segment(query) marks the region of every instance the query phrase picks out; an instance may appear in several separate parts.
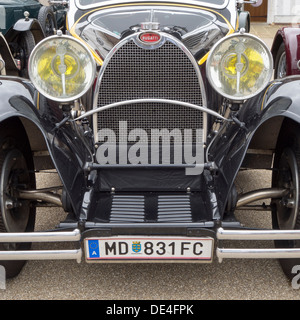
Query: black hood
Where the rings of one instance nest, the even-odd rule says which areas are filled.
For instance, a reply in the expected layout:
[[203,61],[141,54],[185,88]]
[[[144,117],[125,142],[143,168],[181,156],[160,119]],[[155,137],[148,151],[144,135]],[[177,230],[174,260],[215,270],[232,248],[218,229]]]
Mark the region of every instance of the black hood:
[[76,34],[84,40],[95,52],[99,56],[104,59],[113,46],[130,34],[141,31],[141,24],[147,22],[154,22],[158,24],[159,31],[177,37],[191,51],[195,58],[199,59],[207,53],[214,43],[228,33],[229,29],[228,25],[221,19],[219,15],[211,11],[196,9],[161,6],[154,7],[140,6],[128,7],[99,10],[91,10],[91,12],[84,15],[79,19],[75,29]]

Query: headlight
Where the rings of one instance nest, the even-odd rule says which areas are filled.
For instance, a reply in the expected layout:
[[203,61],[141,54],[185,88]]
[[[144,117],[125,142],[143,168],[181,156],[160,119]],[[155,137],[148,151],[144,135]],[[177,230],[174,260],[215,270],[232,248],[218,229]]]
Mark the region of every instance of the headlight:
[[249,34],[233,34],[217,42],[210,52],[207,62],[206,69],[208,79],[213,88],[222,95],[227,98],[234,101],[242,101],[250,98],[262,91],[272,77],[273,69],[273,63],[271,54],[268,48],[261,40],[254,36]]
[[30,79],[40,93],[52,100],[62,102],[68,102],[76,99],[82,96],[90,88],[94,81],[96,67],[94,59],[91,53],[81,42],[69,36],[53,36],[45,39],[38,44],[34,49],[31,54],[28,67]]

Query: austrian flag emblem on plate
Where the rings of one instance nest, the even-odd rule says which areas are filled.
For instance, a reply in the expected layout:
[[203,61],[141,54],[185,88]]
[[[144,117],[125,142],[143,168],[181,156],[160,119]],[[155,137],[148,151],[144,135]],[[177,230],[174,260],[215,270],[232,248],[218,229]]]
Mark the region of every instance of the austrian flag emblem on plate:
[[141,245],[140,241],[133,241],[132,246],[132,251],[136,253],[139,253],[141,250]]

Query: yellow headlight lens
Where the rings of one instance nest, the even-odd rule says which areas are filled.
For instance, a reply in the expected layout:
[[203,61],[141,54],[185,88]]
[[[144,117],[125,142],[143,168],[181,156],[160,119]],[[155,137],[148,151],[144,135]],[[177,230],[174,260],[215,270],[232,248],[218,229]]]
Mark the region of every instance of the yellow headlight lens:
[[208,58],[206,69],[208,78],[214,89],[222,95],[232,100],[239,101],[252,97],[263,90],[272,77],[273,67],[272,57],[270,51],[264,43],[256,37],[248,34],[235,34],[219,41],[212,49]]
[[[73,77],[78,74],[79,69],[79,65],[78,61],[75,57],[70,54],[65,54],[63,60],[63,65],[65,65],[66,69],[64,72],[66,77]],[[62,63],[61,58],[58,56],[56,56],[52,61],[52,66],[51,66],[54,72],[60,77],[61,77],[62,73],[61,67]]]
[[87,48],[82,45],[79,41],[67,36],[54,36],[45,39],[34,48],[29,61],[29,75],[31,80],[36,87],[42,94],[51,99],[56,101],[65,102],[71,101],[83,95],[90,87],[93,83],[95,75],[96,66],[92,55]]

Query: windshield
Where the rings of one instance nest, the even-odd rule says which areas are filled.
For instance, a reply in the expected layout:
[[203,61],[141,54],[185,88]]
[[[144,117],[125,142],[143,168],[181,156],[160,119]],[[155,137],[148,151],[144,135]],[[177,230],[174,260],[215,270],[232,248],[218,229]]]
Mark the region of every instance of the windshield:
[[[228,0],[198,0],[199,4],[208,5],[206,6],[213,7],[224,7]],[[100,4],[104,2],[107,2],[107,0],[78,0],[80,6],[92,6],[96,4]],[[185,1],[188,2],[190,1]]]
[[[140,24],[140,20],[146,22],[151,21],[160,22],[161,27],[172,27],[181,29],[181,34],[184,35],[213,23],[216,19],[214,15],[205,11],[182,10],[182,8],[171,11],[164,9],[145,10],[135,9],[131,9],[129,12],[127,8],[116,12],[107,12],[101,13],[97,12],[89,17],[92,26],[98,29],[102,29],[110,31],[116,36],[121,36],[121,33],[130,26],[133,27]],[[184,21],[184,27],[181,26]]]

